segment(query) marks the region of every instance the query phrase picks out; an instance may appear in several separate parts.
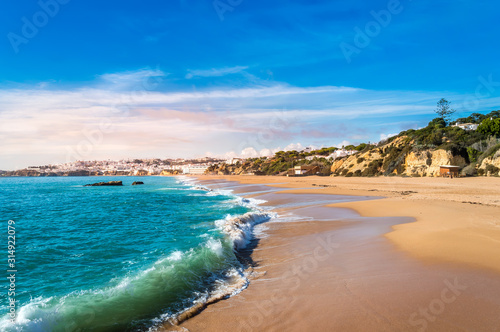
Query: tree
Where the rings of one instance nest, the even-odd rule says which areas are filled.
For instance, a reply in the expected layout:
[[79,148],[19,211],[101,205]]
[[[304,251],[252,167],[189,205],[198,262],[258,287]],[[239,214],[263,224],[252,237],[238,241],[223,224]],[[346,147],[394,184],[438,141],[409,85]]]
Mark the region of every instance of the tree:
[[484,120],[483,120],[479,126],[478,125],[477,131],[481,133],[486,135],[490,135],[499,136],[500,134],[500,118],[495,119],[489,118]]
[[432,128],[433,129],[438,129],[446,127],[446,122],[442,117],[438,117],[429,122],[428,126]]
[[453,114],[457,111],[453,109],[452,109],[450,105],[451,103],[445,99],[443,98],[437,102],[437,108],[435,109],[435,113],[436,113],[448,123],[450,122],[451,116]]

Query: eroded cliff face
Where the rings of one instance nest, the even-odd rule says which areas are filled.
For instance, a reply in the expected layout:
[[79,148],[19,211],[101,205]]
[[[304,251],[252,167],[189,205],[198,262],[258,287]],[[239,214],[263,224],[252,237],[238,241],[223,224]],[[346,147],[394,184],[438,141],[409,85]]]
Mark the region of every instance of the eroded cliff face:
[[500,175],[500,150],[498,150],[494,155],[483,159],[481,163],[477,166],[479,176],[480,175],[484,175],[488,176],[495,175]]
[[162,176],[178,175],[181,173],[177,170],[162,170],[160,174]]
[[492,165],[498,168],[500,168],[500,156],[495,158],[493,157],[489,157],[484,159],[480,165],[479,168],[481,169],[485,169],[488,165]]
[[405,175],[414,176],[440,176],[440,165],[454,165],[462,167],[467,166],[466,160],[460,156],[455,156],[449,151],[440,149],[438,150],[426,150],[418,152],[410,152],[405,159]]
[[212,172],[206,172],[210,174],[223,175],[238,175],[247,174],[248,172],[243,166],[239,165],[238,166],[234,165],[221,164],[217,169],[216,169]]
[[391,142],[363,153],[360,153],[334,161],[331,170],[334,175],[359,176],[389,175],[428,176],[440,176],[440,165],[449,165],[466,166],[466,161],[463,157],[454,155],[450,152],[442,149],[436,150],[426,150],[415,152],[413,148],[413,141],[408,138],[403,136],[397,138]]
[[403,167],[405,153],[410,149],[412,142],[405,136],[397,138],[391,142],[366,152],[362,152],[340,159],[334,160],[331,170],[334,175],[361,176],[370,176],[393,173],[396,174],[402,174],[404,170]]

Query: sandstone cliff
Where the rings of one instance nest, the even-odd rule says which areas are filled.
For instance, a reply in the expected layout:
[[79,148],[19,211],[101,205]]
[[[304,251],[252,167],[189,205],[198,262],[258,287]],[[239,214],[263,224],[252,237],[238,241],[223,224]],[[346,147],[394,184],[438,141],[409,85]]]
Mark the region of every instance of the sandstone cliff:
[[467,165],[465,158],[458,156],[454,156],[450,151],[446,151],[442,149],[437,150],[426,150],[418,152],[410,152],[405,159],[405,170],[404,174],[411,176],[440,176],[440,165],[454,165],[462,167]]
[[332,165],[331,170],[334,175],[357,176],[394,175],[421,176],[439,176],[440,165],[455,165],[463,167],[467,164],[465,158],[461,156],[453,155],[452,152],[441,149],[437,150],[432,150],[428,149],[419,151],[414,148],[414,142],[406,136],[401,136],[388,143],[365,152],[361,152],[351,156],[335,160]]
[[408,137],[404,136],[395,139],[391,142],[364,152],[360,152],[350,156],[335,160],[332,165],[331,170],[334,175],[357,176],[368,176],[396,174],[402,174],[404,171],[404,158],[410,149],[412,142]]
[[219,175],[235,175],[254,174],[255,172],[256,171],[252,170],[250,164],[246,164],[240,165],[242,164],[231,165],[225,164],[221,164],[216,167],[210,168],[206,171],[206,174]]
[[480,175],[492,176],[493,175],[500,175],[500,148],[499,150],[498,150],[491,156],[485,158],[479,163],[477,167],[478,173]]

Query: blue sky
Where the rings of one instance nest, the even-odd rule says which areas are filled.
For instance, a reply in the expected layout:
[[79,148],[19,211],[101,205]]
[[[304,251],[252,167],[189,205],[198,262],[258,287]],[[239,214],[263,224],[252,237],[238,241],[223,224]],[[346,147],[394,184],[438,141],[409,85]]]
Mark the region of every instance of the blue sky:
[[[74,159],[109,159],[140,157],[251,156],[268,154],[278,149],[311,146],[331,146],[377,140],[405,129],[424,126],[432,117],[436,102],[442,97],[447,98],[461,115],[498,109],[500,92],[498,54],[500,41],[497,20],[500,5],[493,1],[285,1],[230,0],[210,1],[113,1],[43,0],[8,2],[0,14],[0,169],[12,169],[29,165],[65,162]],[[346,45],[355,52],[345,56]]]

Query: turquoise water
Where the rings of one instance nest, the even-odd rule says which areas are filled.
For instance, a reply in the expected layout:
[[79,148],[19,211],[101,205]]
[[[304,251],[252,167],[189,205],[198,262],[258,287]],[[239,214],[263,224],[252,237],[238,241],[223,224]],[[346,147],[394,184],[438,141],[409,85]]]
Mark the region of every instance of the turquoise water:
[[[224,291],[224,287],[246,277],[235,253],[248,242],[253,224],[265,221],[270,216],[257,210],[250,200],[239,198],[228,193],[203,190],[185,178],[157,177],[67,177],[48,178],[0,178],[0,206],[3,234],[7,233],[7,220],[14,220],[16,228],[16,252],[17,272],[16,289],[17,311],[16,324],[11,324],[8,317],[7,280],[1,283],[1,331],[130,331],[145,330],[162,320],[169,318],[216,293]],[[124,187],[83,187],[86,183],[123,180]],[[131,186],[132,181],[144,181],[145,185]]]

